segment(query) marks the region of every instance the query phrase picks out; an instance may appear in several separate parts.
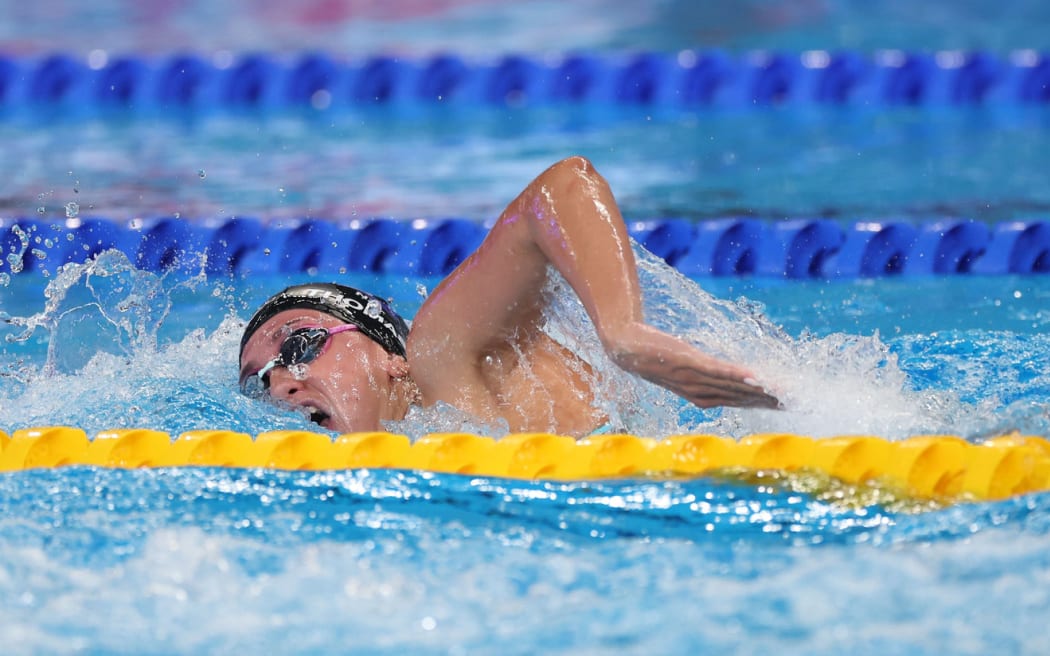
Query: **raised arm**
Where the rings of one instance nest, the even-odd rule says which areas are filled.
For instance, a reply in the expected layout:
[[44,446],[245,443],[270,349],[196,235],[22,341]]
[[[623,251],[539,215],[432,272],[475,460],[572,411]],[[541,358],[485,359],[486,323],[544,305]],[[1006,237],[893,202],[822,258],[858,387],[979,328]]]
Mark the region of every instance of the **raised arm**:
[[607,183],[585,158],[573,157],[558,162],[540,175],[506,208],[480,248],[436,288],[418,314],[413,330],[414,351],[456,362],[475,362],[500,344],[525,337],[537,329],[542,317],[541,290],[546,281],[547,265],[554,265],[579,296],[608,354],[618,365],[668,389],[702,407],[722,405],[775,407],[777,401],[751,382],[752,374],[744,368],[711,358],[683,341],[644,323],[636,264],[624,222]]

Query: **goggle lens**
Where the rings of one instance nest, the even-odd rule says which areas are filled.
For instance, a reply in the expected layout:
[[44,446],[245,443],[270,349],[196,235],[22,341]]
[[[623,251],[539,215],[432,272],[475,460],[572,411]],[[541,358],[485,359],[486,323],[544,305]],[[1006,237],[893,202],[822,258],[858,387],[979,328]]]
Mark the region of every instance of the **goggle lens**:
[[261,396],[266,394],[270,386],[269,375],[272,369],[279,366],[286,367],[307,364],[313,361],[322,354],[330,338],[337,333],[358,329],[356,325],[346,324],[329,329],[318,326],[300,328],[295,330],[282,341],[277,357],[271,360],[254,374],[247,376],[241,383],[241,391],[248,396]]

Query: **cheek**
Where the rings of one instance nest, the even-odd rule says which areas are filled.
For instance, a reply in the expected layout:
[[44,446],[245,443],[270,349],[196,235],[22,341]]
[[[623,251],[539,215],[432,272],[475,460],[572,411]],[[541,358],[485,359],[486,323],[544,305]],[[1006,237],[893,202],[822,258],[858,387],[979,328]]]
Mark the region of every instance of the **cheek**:
[[333,383],[335,388],[344,393],[352,393],[357,398],[364,389],[377,389],[380,380],[377,374],[377,369],[370,360],[368,354],[348,346],[347,348],[333,352],[328,373],[329,378]]

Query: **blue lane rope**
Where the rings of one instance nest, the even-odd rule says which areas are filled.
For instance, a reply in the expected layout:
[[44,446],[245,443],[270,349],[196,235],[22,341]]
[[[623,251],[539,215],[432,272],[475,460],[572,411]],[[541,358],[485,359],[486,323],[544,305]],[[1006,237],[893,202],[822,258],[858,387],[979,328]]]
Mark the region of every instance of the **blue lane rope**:
[[938,53],[886,51],[872,53],[811,51],[730,53],[716,50],[692,50],[675,53],[573,54],[555,59],[511,54],[490,62],[446,54],[426,58],[372,57],[345,60],[326,53],[305,53],[287,58],[268,53],[245,54],[231,61],[187,53],[152,58],[130,55],[92,60],[59,52],[32,58],[0,55],[0,114],[56,108],[72,115],[113,110],[125,112],[310,109],[321,110],[360,107],[450,106],[463,109],[479,106],[540,106],[565,103],[693,109],[705,107],[735,109],[757,106],[913,106],[1039,104],[1050,103],[1050,55],[1026,49],[1002,55],[979,51]]
[[[326,274],[357,272],[433,276],[446,275],[481,244],[487,230],[480,222],[464,219],[402,221],[389,219],[343,221],[316,219],[262,221],[248,216],[216,221],[161,218],[128,222],[87,217],[73,220],[32,218],[0,219],[0,273],[54,271],[65,262],[81,262],[109,248],[123,251],[140,269],[200,271],[201,254],[206,255],[205,271],[210,275],[316,272]],[[968,274],[1040,274],[1050,272],[1050,220],[1012,221],[992,225],[964,219],[947,219],[919,224],[869,221],[848,225],[824,219],[765,221],[750,217],[697,221],[673,219],[631,222],[628,229],[633,237],[687,276],[760,276],[796,279]]]

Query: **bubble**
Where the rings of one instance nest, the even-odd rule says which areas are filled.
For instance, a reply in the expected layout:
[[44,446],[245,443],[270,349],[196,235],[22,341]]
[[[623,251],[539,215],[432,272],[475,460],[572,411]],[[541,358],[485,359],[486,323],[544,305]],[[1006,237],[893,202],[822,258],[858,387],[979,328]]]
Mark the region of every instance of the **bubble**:
[[65,209],[66,217],[70,219],[78,217],[79,211],[79,207],[78,203],[70,201],[65,205]]
[[364,310],[366,315],[372,318],[378,318],[381,314],[382,309],[380,303],[375,299],[371,299],[367,304]]
[[46,208],[43,206],[39,206],[37,209],[37,213],[42,215],[43,214],[46,212]]
[[18,273],[22,271],[23,268],[22,253],[12,253],[6,257],[11,272]]
[[205,179],[207,174],[205,170],[203,169],[199,169],[198,171],[198,175],[201,180]]

